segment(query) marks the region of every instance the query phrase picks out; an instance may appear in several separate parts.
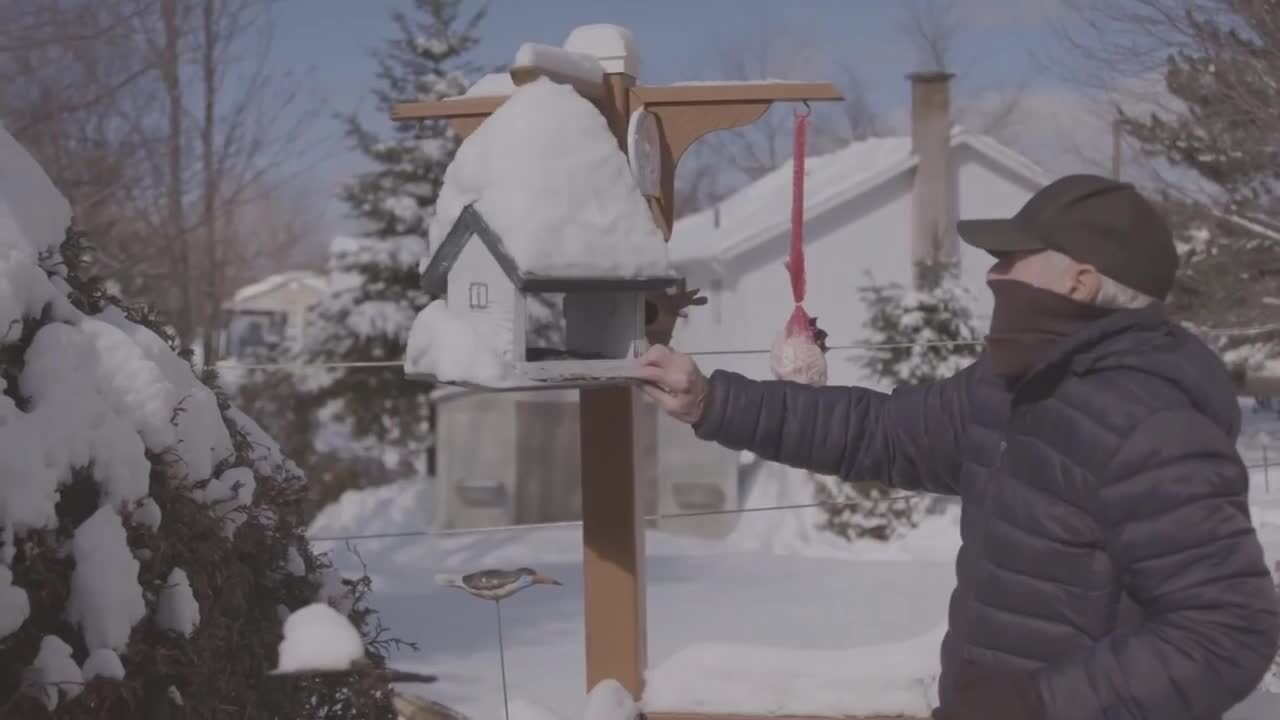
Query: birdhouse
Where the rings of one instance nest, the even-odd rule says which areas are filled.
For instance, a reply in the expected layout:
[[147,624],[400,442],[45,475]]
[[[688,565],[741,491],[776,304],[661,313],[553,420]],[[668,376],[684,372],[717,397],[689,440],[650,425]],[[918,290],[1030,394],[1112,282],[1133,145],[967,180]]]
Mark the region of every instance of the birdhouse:
[[473,334],[490,341],[507,371],[491,382],[455,383],[515,387],[559,387],[620,381],[647,347],[645,331],[645,297],[648,292],[664,289],[678,282],[674,275],[636,276],[611,275],[604,265],[597,276],[556,276],[536,274],[523,267],[473,203],[464,207],[425,269],[423,280],[425,291],[435,299],[442,299],[455,320],[469,324]]

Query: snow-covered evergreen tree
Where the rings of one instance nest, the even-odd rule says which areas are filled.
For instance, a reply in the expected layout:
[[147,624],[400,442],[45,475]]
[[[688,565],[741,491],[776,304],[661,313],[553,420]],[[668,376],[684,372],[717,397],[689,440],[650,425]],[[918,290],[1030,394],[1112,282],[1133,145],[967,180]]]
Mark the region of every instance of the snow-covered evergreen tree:
[[[348,138],[375,167],[355,178],[341,193],[364,234],[335,239],[329,255],[329,289],[311,316],[302,357],[309,362],[397,361],[403,358],[409,329],[428,298],[421,288],[419,268],[431,248],[427,229],[447,166],[459,144],[459,138],[444,122],[394,126],[384,136],[353,115],[347,118]],[[325,428],[316,436],[317,452],[353,453],[378,459],[394,471],[414,468],[421,472],[432,441],[427,385],[406,380],[396,368],[355,367],[309,373],[303,385]],[[393,104],[407,100],[436,100],[463,93],[478,71],[465,58],[478,42],[477,28],[484,16],[483,9],[464,18],[461,0],[414,0],[412,11],[393,14],[397,34],[375,55],[378,65],[377,110],[388,118]]]
[[[921,268],[927,289],[913,292],[896,284],[872,285],[861,290],[869,311],[867,344],[886,346],[867,353],[862,367],[888,387],[945,379],[975,360],[980,351],[981,334],[974,324],[971,293],[957,283],[951,268],[943,264]],[[824,528],[847,539],[870,537],[883,540],[893,537],[898,531],[915,527],[927,511],[945,506],[925,496],[892,491],[874,478],[865,478],[866,482],[846,483],[830,478],[818,478],[818,498],[827,511]]]
[[[148,309],[123,303],[90,273],[88,238],[73,225],[70,205],[26,151],[0,127],[0,288],[0,419],[0,717],[38,719],[230,718],[393,719],[390,674],[379,668],[392,644],[366,601],[369,577],[346,581],[306,542],[302,506],[308,483],[298,468],[253,419],[227,401],[213,371],[197,372],[170,332]],[[328,602],[351,619],[366,642],[375,671],[355,679],[335,674],[272,678],[284,614],[318,601]]]
[[896,284],[868,286],[861,291],[869,311],[868,326],[868,344],[887,346],[865,355],[862,364],[874,377],[891,387],[906,384],[917,384],[949,377],[974,361],[980,350],[981,333],[974,326],[972,293],[956,282],[953,272],[945,266],[924,269],[926,277],[933,276],[925,291],[909,291]]

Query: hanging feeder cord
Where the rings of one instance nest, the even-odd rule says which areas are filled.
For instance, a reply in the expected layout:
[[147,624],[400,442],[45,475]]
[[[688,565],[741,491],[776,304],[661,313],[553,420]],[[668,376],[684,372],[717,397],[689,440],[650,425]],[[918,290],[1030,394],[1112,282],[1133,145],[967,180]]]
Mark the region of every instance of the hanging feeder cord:
[[790,249],[787,267],[790,277],[794,301],[796,305],[801,305],[804,301],[806,293],[806,281],[803,240],[805,159],[807,122],[811,109],[806,102],[804,111],[796,110],[794,118],[795,122],[793,142],[793,182]]

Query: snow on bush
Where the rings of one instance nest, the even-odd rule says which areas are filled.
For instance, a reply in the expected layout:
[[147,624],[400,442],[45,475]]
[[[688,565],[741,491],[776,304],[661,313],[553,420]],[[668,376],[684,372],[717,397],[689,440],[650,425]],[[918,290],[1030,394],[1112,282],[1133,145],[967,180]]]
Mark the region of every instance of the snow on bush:
[[279,661],[275,673],[289,673],[307,671],[340,671],[349,669],[365,660],[365,651],[363,638],[347,617],[340,613],[327,603],[320,602],[311,604],[292,613],[284,623],[284,637],[279,646]]
[[[192,718],[230,713],[244,718],[392,718],[388,684],[373,676],[355,687],[320,678],[268,680],[281,630],[275,609],[305,607],[320,598],[331,598],[366,632],[373,615],[364,603],[368,578],[345,582],[333,575],[326,557],[313,555],[303,535],[304,478],[254,422],[227,404],[212,375],[198,375],[161,324],[144,309],[126,306],[86,272],[87,240],[73,228],[70,206],[31,157],[0,127],[0,715],[27,718],[125,718],[166,716],[179,701]],[[378,627],[368,639],[371,656],[379,659],[388,642]]]

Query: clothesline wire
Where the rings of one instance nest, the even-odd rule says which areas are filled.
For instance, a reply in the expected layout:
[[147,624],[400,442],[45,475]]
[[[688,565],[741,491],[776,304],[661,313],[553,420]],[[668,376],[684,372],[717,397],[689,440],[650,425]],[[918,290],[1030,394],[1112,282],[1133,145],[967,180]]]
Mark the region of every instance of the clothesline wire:
[[[578,520],[523,524],[447,530],[425,530],[367,534],[344,536],[323,536],[307,538],[312,542],[323,542],[429,536],[443,536],[493,533],[581,526],[583,522]],[[863,501],[836,501],[828,503],[806,503],[733,509],[651,514],[643,516],[644,521],[657,521],[670,519],[714,516],[783,510],[792,510],[825,507],[845,508],[858,504]],[[878,501],[885,503],[900,503],[913,499],[908,497],[894,497]]]
[[[397,361],[380,361],[313,363],[257,363],[243,364],[232,361],[226,361],[215,364],[218,369],[245,370],[256,369],[350,368],[375,367],[403,367],[404,360]],[[968,346],[984,344],[982,340],[957,340],[953,341],[931,341],[908,343],[857,344],[840,346],[828,346],[828,350],[869,350],[937,346]],[[684,354],[696,357],[706,356],[767,354],[772,351],[768,349],[742,349],[732,350],[691,351]]]
[[[563,527],[577,527],[583,524],[581,520],[536,523],[444,530],[426,530],[348,535],[308,537],[310,542],[335,542],[432,536],[450,536],[536,530]],[[744,508],[652,514],[643,516],[644,521],[658,521],[672,519],[745,514],[749,513],[820,508],[844,509],[866,502],[892,504],[907,502],[917,498],[913,496],[900,496],[868,501],[863,499],[842,501],[803,503]],[[1257,470],[1280,466],[1280,463],[1245,464],[1245,470]]]
[[[339,368],[366,368],[399,367],[404,366],[404,360],[397,361],[372,361],[317,363],[241,363],[233,361],[223,361],[215,364],[215,368],[233,370],[270,369]],[[902,348],[925,346],[981,345],[981,341],[937,341],[935,342],[849,345],[845,346],[829,346],[827,350],[864,350]],[[696,357],[702,356],[767,354],[772,351],[765,349],[692,351],[684,354]]]
[[[380,368],[403,367],[404,360],[379,361],[243,363],[236,361],[221,361],[215,364],[215,368],[222,370],[280,370],[364,368]],[[834,346],[828,346],[828,350],[865,351],[900,349],[918,347],[950,347],[983,345],[985,340],[951,340],[895,343],[864,343]],[[1192,327],[1200,333],[1223,336],[1237,336],[1280,331],[1280,323],[1247,327],[1223,328],[1212,328]],[[691,351],[685,354],[696,357],[769,354],[771,349],[723,350]]]

